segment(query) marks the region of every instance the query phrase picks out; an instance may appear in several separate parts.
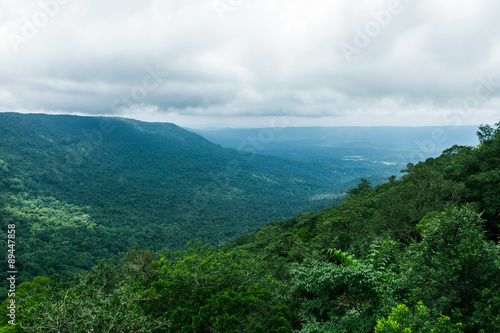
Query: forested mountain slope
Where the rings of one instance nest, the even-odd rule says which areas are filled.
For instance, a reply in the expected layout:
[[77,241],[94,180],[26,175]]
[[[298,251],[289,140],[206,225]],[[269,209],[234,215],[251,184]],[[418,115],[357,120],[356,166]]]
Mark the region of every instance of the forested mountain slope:
[[19,268],[28,279],[38,275],[61,274],[89,268],[100,259],[109,258],[134,246],[159,250],[163,248],[180,249],[190,240],[199,239],[206,243],[219,244],[253,231],[271,221],[283,219],[313,208],[322,208],[332,204],[342,195],[345,170],[266,156],[259,156],[223,148],[177,126],[169,123],[146,123],[127,119],[34,114],[0,113],[0,215],[2,226],[15,222],[18,226],[17,240],[24,244],[18,258]]
[[500,325],[500,249],[499,242],[500,206],[500,122],[495,128],[482,125],[477,133],[480,143],[477,147],[453,146],[438,157],[407,167],[401,180],[392,177],[385,183],[372,188],[367,180],[347,191],[349,197],[340,204],[318,212],[314,211],[283,221],[272,223],[254,233],[217,248],[194,243],[187,250],[175,252],[131,249],[119,262],[102,262],[91,271],[69,280],[41,277],[20,286],[16,293],[17,327],[7,325],[8,299],[3,306],[4,331],[22,331],[22,327],[37,332],[273,332],[377,332],[439,332],[496,333]]

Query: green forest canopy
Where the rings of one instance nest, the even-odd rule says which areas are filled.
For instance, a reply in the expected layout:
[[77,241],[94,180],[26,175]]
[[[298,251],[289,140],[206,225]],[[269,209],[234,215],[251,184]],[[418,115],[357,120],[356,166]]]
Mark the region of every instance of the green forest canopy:
[[[40,276],[19,286],[16,295],[18,325],[7,324],[6,303],[2,309],[3,331],[66,332],[393,332],[497,332],[500,325],[500,248],[498,244],[500,217],[500,122],[496,127],[480,126],[478,133],[480,144],[476,147],[452,146],[439,157],[406,167],[402,179],[389,178],[387,182],[372,188],[366,180],[347,192],[349,197],[338,205],[271,224],[220,247],[191,243],[185,251],[128,249],[119,262],[103,261],[91,270],[67,279]],[[76,210],[71,223],[85,223],[85,212]]]
[[[100,260],[113,258],[133,247],[158,251],[165,248],[173,250],[183,249],[188,241],[198,239],[205,243],[219,245],[254,231],[270,222],[292,217],[302,212],[326,207],[343,200],[345,189],[356,184],[361,175],[375,182],[397,171],[397,166],[365,161],[336,161],[336,167],[316,162],[293,161],[282,158],[254,155],[223,148],[170,123],[146,123],[129,119],[35,114],[0,113],[0,220],[6,233],[6,224],[17,224],[17,240],[23,244],[23,251],[18,251],[16,260],[20,273],[18,282],[31,281],[34,277],[73,274],[87,270]],[[2,271],[0,287],[6,285],[6,273]],[[0,296],[5,296],[5,288],[1,287]],[[6,247],[1,247],[0,252],[6,254]]]

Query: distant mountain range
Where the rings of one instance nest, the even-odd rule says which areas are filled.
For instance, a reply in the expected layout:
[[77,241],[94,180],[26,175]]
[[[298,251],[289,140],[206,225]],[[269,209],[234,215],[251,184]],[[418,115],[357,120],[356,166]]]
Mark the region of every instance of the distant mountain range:
[[442,151],[452,145],[476,145],[478,141],[476,136],[477,126],[445,126],[441,127],[301,127],[279,128],[221,129],[189,129],[214,143],[219,144],[224,147],[301,160],[319,160],[327,162],[358,156],[368,160],[380,160],[401,165],[440,155]]

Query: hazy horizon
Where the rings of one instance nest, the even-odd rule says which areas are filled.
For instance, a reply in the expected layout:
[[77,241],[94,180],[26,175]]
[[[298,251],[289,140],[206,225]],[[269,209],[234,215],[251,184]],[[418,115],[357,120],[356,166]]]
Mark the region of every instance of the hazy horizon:
[[30,112],[8,111],[0,111],[0,113],[35,114],[43,114],[57,116],[59,115],[87,117],[102,117],[119,118],[136,120],[145,122],[158,123],[171,123],[185,129],[213,130],[230,129],[251,129],[274,128],[286,129],[287,128],[348,128],[352,127],[353,128],[359,127],[360,128],[402,128],[406,127],[411,128],[427,128],[440,127],[444,128],[463,127],[478,127],[485,124],[494,125],[494,123],[488,123],[460,125],[390,125],[334,125],[330,126],[320,125],[312,125],[306,126],[302,125],[297,122],[294,122],[288,126],[264,126],[260,127],[256,126],[244,126],[244,123],[239,126],[227,126],[215,124],[180,124],[170,121],[140,119],[118,115],[105,115],[98,114],[94,115],[90,114],[74,113],[64,113],[42,112]]

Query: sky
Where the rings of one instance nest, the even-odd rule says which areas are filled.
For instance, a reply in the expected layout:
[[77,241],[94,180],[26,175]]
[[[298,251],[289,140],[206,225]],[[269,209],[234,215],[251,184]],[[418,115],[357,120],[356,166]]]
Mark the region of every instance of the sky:
[[119,116],[148,121],[163,121],[191,127],[352,126],[447,126],[493,124],[500,121],[500,2],[495,0],[310,0],[306,1],[290,0],[84,0],[0,0],[0,112],[10,112]]

